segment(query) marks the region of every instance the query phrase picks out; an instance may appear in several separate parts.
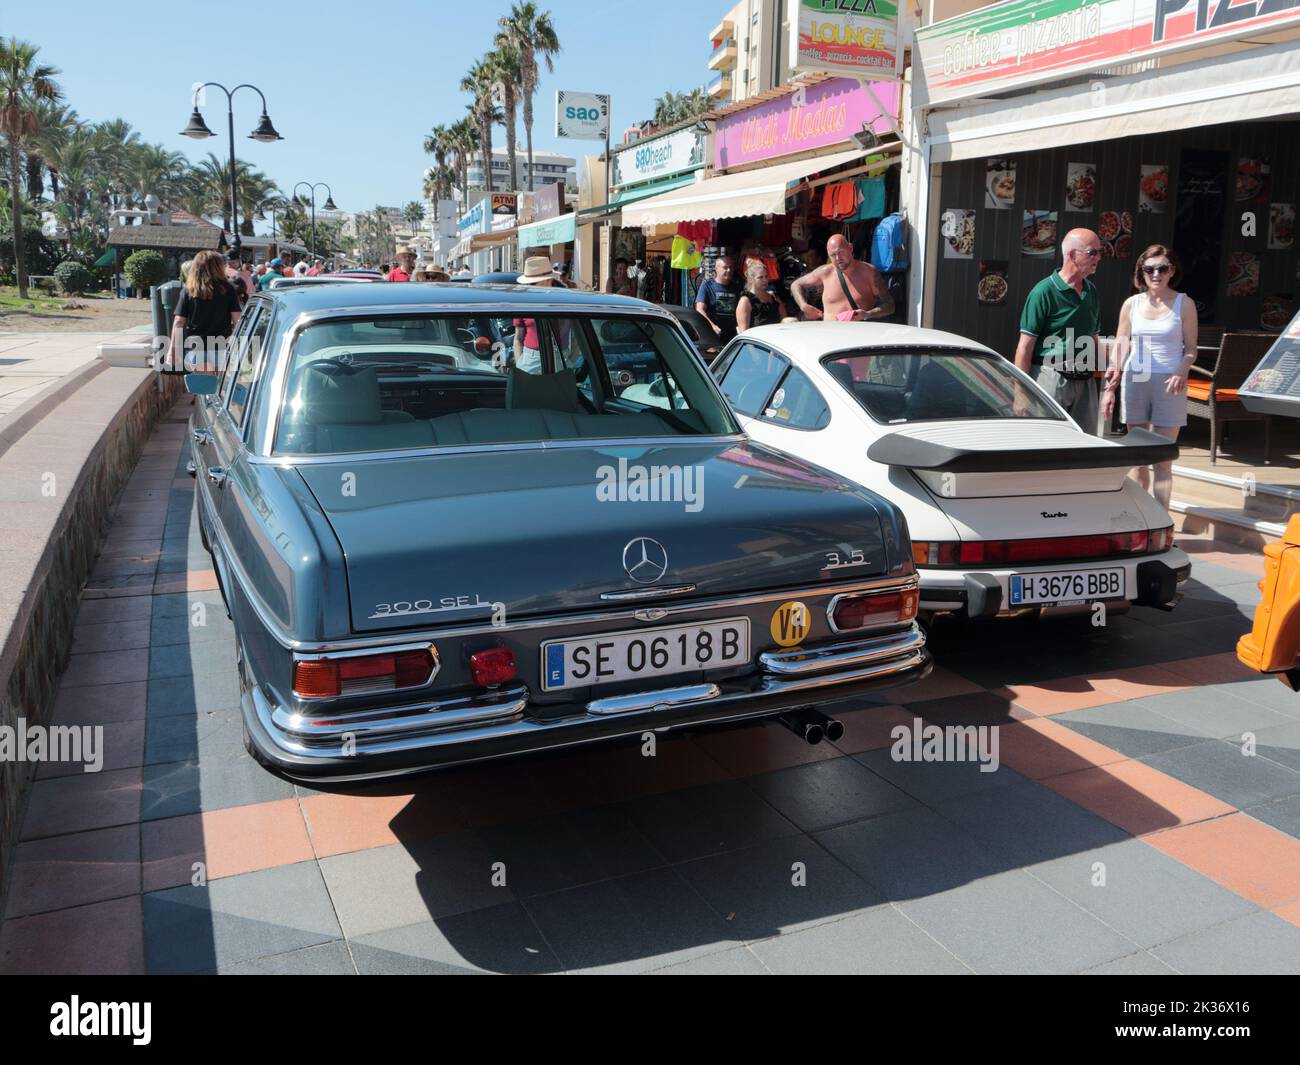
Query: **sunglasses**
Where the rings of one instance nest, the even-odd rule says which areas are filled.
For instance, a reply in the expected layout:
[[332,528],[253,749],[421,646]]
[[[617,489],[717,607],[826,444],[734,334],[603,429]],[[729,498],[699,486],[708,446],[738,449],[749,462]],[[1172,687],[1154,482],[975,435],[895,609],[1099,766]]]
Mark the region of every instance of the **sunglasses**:
[[1154,276],[1172,271],[1171,265],[1165,264],[1158,264],[1156,265],[1143,265],[1142,272],[1148,276]]
[[1089,247],[1087,248],[1074,249],[1083,253],[1090,258],[1097,258],[1101,253],[1100,248]]

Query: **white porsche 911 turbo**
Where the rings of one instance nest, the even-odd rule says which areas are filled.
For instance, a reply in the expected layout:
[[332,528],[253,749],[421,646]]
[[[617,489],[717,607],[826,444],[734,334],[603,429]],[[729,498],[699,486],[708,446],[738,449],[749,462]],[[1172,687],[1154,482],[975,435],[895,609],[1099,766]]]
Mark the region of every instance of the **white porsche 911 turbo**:
[[[1119,610],[1134,604],[1171,608],[1191,570],[1188,556],[1173,546],[1172,518],[1128,473],[1131,467],[1175,458],[1177,445],[1154,433],[1132,430],[1122,443],[1087,435],[1033,381],[994,351],[950,333],[882,323],[808,322],[757,327],[732,340],[712,366],[722,388],[752,437],[842,475],[894,501],[906,515],[921,576],[921,612],[979,617],[1083,612],[1099,601]],[[826,547],[828,568],[854,565],[852,540]],[[1022,414],[1014,408],[1019,388]]]

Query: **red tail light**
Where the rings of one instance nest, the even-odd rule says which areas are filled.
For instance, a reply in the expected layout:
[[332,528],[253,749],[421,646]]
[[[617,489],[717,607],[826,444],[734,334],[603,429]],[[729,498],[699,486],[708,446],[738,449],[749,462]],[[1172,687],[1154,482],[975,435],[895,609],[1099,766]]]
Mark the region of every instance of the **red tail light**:
[[503,647],[495,647],[473,653],[469,657],[469,663],[474,682],[480,686],[493,687],[514,679],[516,675],[516,665],[513,651]]
[[307,659],[295,662],[293,688],[295,694],[303,698],[324,698],[395,690],[416,687],[426,684],[434,674],[434,658],[430,649],[421,648],[401,651],[331,658]]
[[916,616],[919,604],[919,589],[913,589],[871,594],[838,596],[831,611],[831,622],[837,632],[879,625],[909,621]]
[[1167,550],[1172,542],[1172,526],[1160,529],[1108,534],[1093,534],[1063,537],[984,541],[913,542],[913,558],[918,566],[962,566],[1049,563],[1143,555]]

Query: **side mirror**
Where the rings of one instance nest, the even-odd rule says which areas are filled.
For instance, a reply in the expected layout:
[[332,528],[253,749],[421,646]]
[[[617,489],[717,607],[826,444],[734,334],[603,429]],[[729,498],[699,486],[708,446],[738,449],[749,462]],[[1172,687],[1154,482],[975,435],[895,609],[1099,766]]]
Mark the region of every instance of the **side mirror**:
[[185,377],[185,386],[187,393],[198,396],[207,396],[214,395],[218,389],[219,379],[215,374],[188,373]]

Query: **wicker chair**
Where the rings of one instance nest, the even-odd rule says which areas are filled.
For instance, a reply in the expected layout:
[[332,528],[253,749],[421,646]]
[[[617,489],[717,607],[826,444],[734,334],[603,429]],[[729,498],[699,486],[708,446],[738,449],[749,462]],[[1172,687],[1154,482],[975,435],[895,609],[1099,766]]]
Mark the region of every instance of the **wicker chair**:
[[1276,340],[1276,336],[1268,334],[1224,332],[1212,371],[1194,365],[1189,376],[1187,410],[1188,416],[1209,419],[1211,429],[1210,464],[1217,464],[1217,453],[1223,429],[1227,422],[1242,421],[1264,421],[1264,464],[1269,464],[1271,445],[1271,416],[1247,411],[1237,394],[1237,390]]

